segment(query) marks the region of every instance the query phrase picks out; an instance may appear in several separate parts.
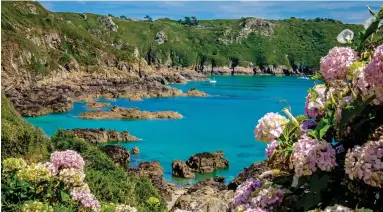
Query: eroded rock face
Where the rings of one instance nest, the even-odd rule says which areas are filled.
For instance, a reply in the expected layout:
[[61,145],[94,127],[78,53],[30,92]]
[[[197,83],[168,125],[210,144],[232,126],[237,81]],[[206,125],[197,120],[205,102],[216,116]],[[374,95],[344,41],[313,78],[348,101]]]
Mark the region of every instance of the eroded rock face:
[[219,177],[220,178],[210,179],[199,182],[191,187],[186,193],[179,197],[171,211],[178,209],[189,211],[202,212],[225,212],[230,210],[230,204],[234,195],[234,191],[229,190],[225,190],[226,186],[223,184],[224,179]]
[[99,22],[110,30],[113,31],[117,32],[118,28],[118,24],[117,26],[113,21],[112,17],[110,16],[103,16],[99,18]]
[[187,95],[187,96],[192,97],[205,97],[209,95],[205,93],[196,89],[197,88],[192,88],[188,90]]
[[172,194],[175,189],[174,187],[170,185],[162,178],[163,176],[163,169],[158,161],[155,161],[151,162],[145,162],[140,164],[137,168],[133,168],[129,169],[129,172],[135,174],[136,176],[143,177],[148,177],[152,182],[155,187],[156,187],[160,194],[165,200],[170,201],[172,200]]
[[83,113],[78,116],[79,118],[92,119],[127,119],[131,120],[138,119],[178,119],[182,118],[182,115],[177,112],[171,111],[152,112],[146,111],[142,111],[137,108],[122,108],[115,106],[109,111],[91,111]]
[[136,146],[132,148],[131,153],[132,154],[134,154],[135,155],[140,153],[139,148]]
[[110,103],[106,103],[94,102],[90,102],[85,106],[88,108],[98,109],[106,107],[110,107],[111,105]]
[[212,152],[212,153],[208,152],[198,153],[190,157],[186,162],[187,166],[189,166],[195,172],[197,172],[203,174],[207,173],[211,173],[215,170],[219,169],[226,168],[229,166],[229,161],[223,157],[224,153],[221,151]]
[[105,146],[100,146],[99,148],[105,153],[117,164],[127,169],[129,165],[130,161],[130,155],[128,151],[120,145],[107,145]]
[[163,44],[166,40],[167,38],[165,32],[161,31],[159,31],[158,33],[157,31],[155,38],[154,37],[154,42],[155,42],[160,45],[161,44]]
[[186,178],[195,178],[195,174],[194,174],[192,169],[186,165],[186,163],[182,161],[178,160],[174,160],[172,163],[172,175],[177,177]]
[[119,141],[120,142],[136,141],[141,140],[136,137],[132,135],[127,131],[124,131],[120,133],[115,130],[107,130],[103,128],[96,129],[88,128],[74,128],[76,129],[66,130],[67,131],[72,132],[74,133],[76,137],[81,138],[92,143],[102,143]]

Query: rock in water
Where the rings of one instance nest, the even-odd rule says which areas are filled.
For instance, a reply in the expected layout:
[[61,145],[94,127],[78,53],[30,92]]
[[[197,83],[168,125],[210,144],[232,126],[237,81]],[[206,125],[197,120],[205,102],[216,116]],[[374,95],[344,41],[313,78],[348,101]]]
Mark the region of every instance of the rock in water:
[[216,152],[209,153],[209,152],[198,153],[190,157],[186,162],[187,166],[188,166],[196,172],[203,174],[207,173],[211,173],[215,170],[219,169],[226,168],[229,166],[229,161],[223,157],[224,152],[220,151],[216,151]]
[[208,96],[207,94],[203,92],[196,89],[196,88],[192,88],[188,90],[187,95],[187,96],[196,97],[204,97]]
[[172,163],[172,175],[177,177],[188,178],[195,178],[195,174],[194,174],[192,169],[186,165],[186,163],[182,161],[178,160],[174,160]]
[[117,142],[115,141],[121,142],[136,141],[141,140],[136,137],[132,135],[127,131],[123,131],[120,133],[115,130],[107,130],[103,128],[96,129],[88,128],[77,128],[69,130],[64,130],[68,132],[73,132],[77,138],[80,138],[92,143],[96,143]]
[[178,119],[182,118],[182,115],[177,112],[171,111],[152,112],[146,111],[142,111],[137,108],[122,108],[115,106],[109,111],[91,111],[83,113],[78,116],[79,118],[92,119],[128,119],[132,120],[137,119]]
[[106,103],[94,102],[90,102],[85,106],[88,108],[98,109],[106,107],[110,107],[111,105],[110,103]]
[[105,146],[100,146],[99,148],[105,153],[117,164],[127,169],[129,165],[130,161],[130,155],[128,151],[120,145],[107,145]]
[[132,154],[134,154],[135,155],[140,153],[139,148],[136,146],[132,148],[131,153]]

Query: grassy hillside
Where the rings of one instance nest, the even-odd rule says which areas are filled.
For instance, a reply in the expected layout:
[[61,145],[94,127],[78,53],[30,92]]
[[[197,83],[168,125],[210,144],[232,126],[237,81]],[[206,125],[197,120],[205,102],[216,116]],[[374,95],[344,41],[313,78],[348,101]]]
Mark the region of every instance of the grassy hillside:
[[49,156],[48,151],[52,150],[51,149],[51,144],[50,140],[46,137],[42,131],[34,127],[30,124],[25,121],[16,111],[13,107],[10,101],[2,93],[1,104],[1,145],[1,158],[16,157],[23,157],[28,160],[34,162],[39,161],[48,157]]
[[[149,21],[136,21],[113,17],[113,21],[118,27],[117,31],[112,31],[100,22],[100,15],[91,14],[61,13],[53,13],[46,10],[38,2],[2,2],[2,45],[14,49],[18,52],[27,51],[32,53],[31,63],[23,67],[32,72],[44,74],[56,69],[60,65],[64,67],[71,63],[73,57],[82,66],[103,65],[114,66],[122,61],[132,63],[136,61],[134,54],[135,50],[151,64],[188,67],[201,65],[226,66],[234,65],[246,66],[250,64],[254,66],[279,65],[284,65],[291,68],[301,66],[313,68],[318,68],[318,62],[321,56],[325,55],[330,48],[338,44],[335,36],[344,29],[348,28],[356,32],[363,29],[360,25],[343,24],[338,21],[321,19],[312,20],[292,19],[277,21],[262,21],[260,25],[252,25],[248,23],[255,19],[246,18],[235,20],[202,20],[193,26],[169,19],[160,19],[153,22]],[[55,43],[54,48],[49,48],[45,45],[37,45],[33,37],[39,37],[42,43],[48,43],[46,36],[55,33],[59,36],[60,42]],[[158,44],[155,40],[157,32],[164,32],[165,36],[164,43]],[[250,27],[251,32],[245,35],[241,35],[246,27]],[[265,31],[271,30],[270,35],[263,35]]]

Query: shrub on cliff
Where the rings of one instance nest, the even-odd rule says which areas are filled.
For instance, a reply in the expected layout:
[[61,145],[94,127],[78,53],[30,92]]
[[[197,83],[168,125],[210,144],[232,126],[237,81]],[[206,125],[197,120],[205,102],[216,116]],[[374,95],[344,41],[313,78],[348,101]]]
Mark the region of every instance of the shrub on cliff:
[[51,143],[48,137],[45,136],[43,132],[25,121],[16,111],[13,107],[10,101],[2,93],[1,104],[1,118],[2,122],[1,129],[1,157],[2,159],[10,157],[22,157],[29,161],[35,162],[47,158],[49,154],[48,153],[51,149]]

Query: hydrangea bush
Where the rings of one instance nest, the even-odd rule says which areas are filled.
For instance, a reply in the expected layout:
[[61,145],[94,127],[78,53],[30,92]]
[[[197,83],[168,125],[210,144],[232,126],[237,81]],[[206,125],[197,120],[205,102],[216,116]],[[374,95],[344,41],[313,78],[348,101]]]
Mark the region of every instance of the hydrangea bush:
[[[293,116],[288,108],[281,110],[286,114],[287,118],[277,113],[269,113],[259,120],[254,132],[256,140],[270,142],[265,149],[268,168],[274,171],[273,162],[285,161],[289,164],[290,170],[281,169],[286,178],[282,181],[277,177],[265,179],[266,174],[261,174],[254,179],[247,180],[236,189],[231,207],[237,211],[278,211],[281,206],[288,210],[306,211],[321,206],[323,210],[326,206],[337,204],[341,201],[350,208],[369,207],[378,211],[383,207],[383,193],[381,189],[383,184],[383,50],[381,28],[380,24],[383,19],[383,7],[378,14],[369,9],[372,16],[366,26],[366,30],[354,36],[353,32],[347,29],[341,32],[336,39],[346,46],[335,47],[329,50],[328,54],[320,60],[320,72],[312,77],[314,82],[323,81],[309,90],[304,109],[305,115]],[[291,194],[296,205],[292,206],[286,198],[291,199]],[[263,185],[268,187],[254,186],[254,182]],[[284,152],[284,154],[274,154],[275,151]],[[285,195],[285,190],[289,191],[290,195]],[[290,183],[285,183],[288,178]]]

